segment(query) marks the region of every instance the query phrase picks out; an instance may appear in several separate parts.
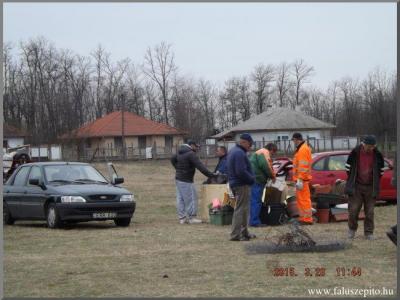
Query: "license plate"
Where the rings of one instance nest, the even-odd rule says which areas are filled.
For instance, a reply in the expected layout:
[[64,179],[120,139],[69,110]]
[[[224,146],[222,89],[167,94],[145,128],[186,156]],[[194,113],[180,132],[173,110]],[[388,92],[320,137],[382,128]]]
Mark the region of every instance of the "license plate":
[[116,217],[117,215],[117,213],[113,212],[104,212],[102,213],[93,213],[93,218],[97,219],[112,218]]

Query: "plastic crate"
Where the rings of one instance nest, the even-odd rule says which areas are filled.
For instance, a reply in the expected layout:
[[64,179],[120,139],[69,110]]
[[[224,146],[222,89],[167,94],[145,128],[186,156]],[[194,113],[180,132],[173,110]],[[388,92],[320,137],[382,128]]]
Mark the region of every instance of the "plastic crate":
[[210,224],[217,225],[231,225],[232,223],[233,212],[231,211],[222,211],[224,210],[214,211],[210,210],[209,213]]

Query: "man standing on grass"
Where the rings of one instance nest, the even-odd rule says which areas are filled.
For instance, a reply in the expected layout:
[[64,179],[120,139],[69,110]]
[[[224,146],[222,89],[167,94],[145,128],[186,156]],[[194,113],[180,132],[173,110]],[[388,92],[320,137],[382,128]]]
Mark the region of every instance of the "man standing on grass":
[[250,162],[246,154],[251,148],[253,141],[251,135],[247,133],[243,133],[240,137],[239,143],[229,151],[227,160],[229,185],[235,198],[236,202],[233,215],[232,224],[231,241],[248,241],[252,238],[257,237],[248,232],[250,189],[251,185],[256,181],[251,166]]
[[303,225],[313,225],[312,213],[312,209],[311,198],[310,192],[309,183],[312,178],[311,173],[311,163],[312,159],[311,154],[311,149],[303,139],[301,133],[293,133],[292,140],[296,147],[293,162],[293,179],[296,183],[296,198],[297,204],[299,211],[299,223]]
[[197,193],[193,181],[196,168],[207,177],[212,177],[215,175],[207,169],[200,160],[196,153],[200,146],[196,142],[189,140],[186,145],[185,143],[179,148],[178,153],[171,158],[171,162],[176,171],[176,177],[177,209],[180,224],[195,224],[202,223],[202,220],[196,218],[197,212]]
[[349,196],[348,205],[348,211],[349,215],[348,222],[348,238],[353,239],[357,230],[358,224],[358,217],[362,206],[364,205],[365,216],[364,225],[364,235],[367,240],[373,240],[374,222],[374,214],[375,198],[379,195],[380,183],[380,179],[383,173],[384,161],[382,154],[376,148],[376,140],[374,135],[368,135],[363,140],[361,144],[352,150],[345,165],[348,177],[345,189],[345,193]]
[[[390,240],[397,246],[397,224],[396,224],[390,228],[392,229],[390,230],[386,233]],[[395,156],[393,170],[391,183],[395,188],[397,191],[397,153],[395,153]]]
[[251,190],[250,218],[249,225],[254,227],[265,226],[260,220],[260,215],[262,204],[262,196],[264,188],[268,180],[272,179],[274,183],[276,177],[272,165],[272,160],[271,155],[277,152],[277,146],[272,143],[268,143],[266,146],[258,150],[251,156],[250,160],[253,170],[255,174],[255,182],[252,187]]

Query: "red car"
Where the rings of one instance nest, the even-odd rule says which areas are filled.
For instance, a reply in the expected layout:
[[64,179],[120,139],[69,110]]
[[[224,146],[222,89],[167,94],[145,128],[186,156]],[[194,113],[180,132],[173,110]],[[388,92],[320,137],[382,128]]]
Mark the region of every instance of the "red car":
[[[345,164],[350,153],[350,151],[331,151],[333,152],[312,153],[312,177],[311,184],[327,185],[328,184],[333,185],[337,179],[347,180],[347,175],[345,169]],[[381,178],[379,200],[392,200],[397,201],[397,193],[395,187],[391,185],[391,181],[393,174],[393,162],[384,157],[384,174]],[[287,180],[291,180],[291,161],[287,158],[277,158],[274,162],[274,169],[278,172],[278,176],[287,172]]]

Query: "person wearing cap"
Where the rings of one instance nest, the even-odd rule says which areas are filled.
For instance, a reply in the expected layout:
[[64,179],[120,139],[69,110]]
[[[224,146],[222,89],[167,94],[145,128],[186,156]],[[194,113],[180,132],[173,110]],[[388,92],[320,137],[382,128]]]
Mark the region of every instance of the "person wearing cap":
[[212,177],[216,175],[207,169],[196,154],[196,152],[199,148],[199,146],[194,140],[188,140],[188,142],[180,147],[177,154],[171,158],[171,162],[176,171],[176,177],[177,209],[180,224],[187,224],[185,223],[193,224],[202,223],[202,220],[196,218],[197,212],[197,193],[193,181],[196,168],[207,177]]
[[383,174],[384,160],[382,155],[376,147],[376,138],[372,135],[368,135],[362,140],[361,144],[355,147],[350,154],[345,165],[346,171],[348,176],[345,189],[345,194],[349,196],[348,205],[348,212],[349,216],[348,221],[348,239],[354,239],[358,226],[358,216],[363,205],[364,207],[365,216],[364,223],[364,235],[366,239],[373,240],[374,222],[374,214],[375,198],[379,195],[380,183],[380,179]]
[[258,150],[251,156],[250,160],[253,170],[255,174],[255,182],[251,188],[250,217],[249,226],[260,227],[265,225],[261,223],[260,214],[262,206],[262,196],[264,188],[267,183],[267,181],[271,179],[274,182],[276,178],[272,165],[272,160],[271,155],[275,154],[277,150],[276,144],[272,143],[268,143],[266,146]]
[[255,181],[255,177],[251,167],[251,164],[246,153],[251,149],[253,142],[251,135],[247,133],[242,133],[240,137],[239,143],[228,152],[227,163],[229,185],[235,198],[236,202],[233,215],[232,224],[232,229],[230,237],[230,241],[248,241],[252,238],[255,238],[255,235],[249,233],[248,229],[249,213],[250,191],[251,185],[253,185]]
[[297,204],[299,211],[299,223],[303,225],[313,225],[312,213],[312,209],[311,198],[310,192],[309,183],[312,178],[311,173],[311,163],[312,159],[311,154],[311,149],[303,139],[302,134],[297,132],[292,135],[292,140],[296,147],[293,162],[293,180],[297,183],[295,184],[296,190],[296,198]]

